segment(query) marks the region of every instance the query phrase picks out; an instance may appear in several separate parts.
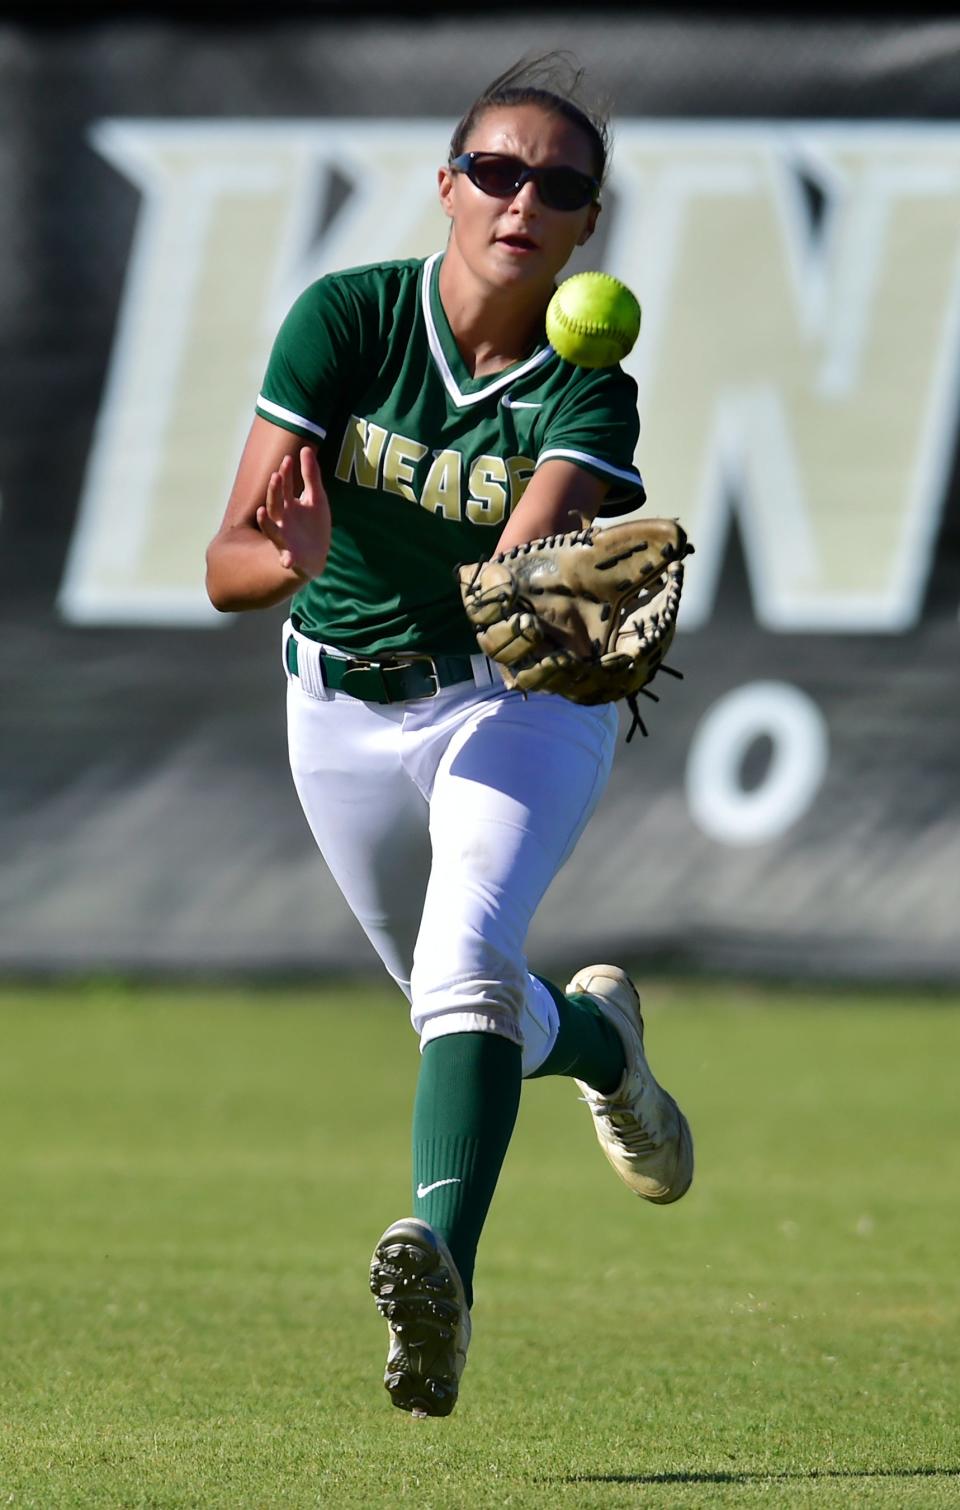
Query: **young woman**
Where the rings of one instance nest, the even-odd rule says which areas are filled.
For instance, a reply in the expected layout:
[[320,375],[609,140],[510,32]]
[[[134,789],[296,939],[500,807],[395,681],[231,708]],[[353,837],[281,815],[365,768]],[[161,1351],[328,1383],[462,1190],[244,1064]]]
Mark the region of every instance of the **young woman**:
[[407,996],[422,1052],[413,1117],[413,1216],[391,1224],[375,1248],[370,1284],[390,1334],[385,1383],[394,1404],[417,1415],[447,1415],[455,1404],[470,1335],[473,1269],[478,1240],[515,1122],[523,1076],[563,1074],[579,1082],[607,1157],[633,1192],[661,1205],[680,1198],[692,1179],[692,1144],[686,1120],[649,1071],[637,994],[622,969],[588,966],[564,990],[529,973],[523,947],[533,912],[597,806],[609,772],[617,724],[612,707],[581,707],[558,696],[510,694],[478,649],[461,604],[454,568],[644,498],[633,459],[638,433],[635,384],[618,367],[589,372],[561,361],[544,339],[544,315],[559,272],[596,227],[609,142],[605,125],[552,82],[553,59],[518,65],[488,87],[458,124],[438,193],[451,230],[443,254],[329,274],[299,296],[277,336],[225,518],[208,551],[208,595],[224,611],[255,609],[293,598],[284,636],[291,766],[297,791],[321,853],[390,974]]

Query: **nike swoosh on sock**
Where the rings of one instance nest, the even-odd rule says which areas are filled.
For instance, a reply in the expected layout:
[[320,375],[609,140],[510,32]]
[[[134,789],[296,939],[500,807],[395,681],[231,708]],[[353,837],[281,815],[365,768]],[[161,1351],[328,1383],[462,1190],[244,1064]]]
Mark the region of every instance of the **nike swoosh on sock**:
[[462,1182],[461,1178],[457,1177],[437,1180],[428,1185],[418,1184],[416,1192],[418,1199],[422,1199],[432,1191],[441,1186]]

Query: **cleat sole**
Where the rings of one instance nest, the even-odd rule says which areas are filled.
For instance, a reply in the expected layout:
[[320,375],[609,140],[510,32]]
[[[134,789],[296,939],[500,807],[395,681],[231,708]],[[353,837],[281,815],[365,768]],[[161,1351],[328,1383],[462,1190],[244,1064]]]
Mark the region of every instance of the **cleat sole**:
[[469,1313],[465,1311],[461,1290],[448,1265],[448,1255],[439,1238],[424,1224],[411,1221],[416,1239],[423,1230],[423,1241],[396,1239],[390,1229],[374,1252],[370,1273],[370,1286],[380,1314],[387,1320],[392,1340],[383,1383],[394,1406],[418,1417],[450,1415],[457,1401],[466,1342],[462,1341],[457,1353],[458,1333],[465,1329],[469,1335]]

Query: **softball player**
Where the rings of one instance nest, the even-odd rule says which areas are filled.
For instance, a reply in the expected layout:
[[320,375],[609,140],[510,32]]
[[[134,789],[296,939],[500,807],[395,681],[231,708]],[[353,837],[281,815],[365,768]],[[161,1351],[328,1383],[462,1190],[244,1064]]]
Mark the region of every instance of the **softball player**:
[[385,1382],[394,1404],[416,1415],[447,1415],[455,1404],[468,1345],[475,1251],[516,1118],[522,1077],[558,1073],[578,1080],[606,1156],[633,1192],[660,1205],[679,1199],[693,1178],[688,1124],[646,1064],[638,997],[624,971],[605,964],[582,969],[564,989],[529,973],[523,946],[534,910],[587,824],[608,779],[617,725],[612,707],[583,707],[556,696],[511,694],[477,648],[460,602],[454,567],[643,500],[642,481],[632,462],[638,433],[635,384],[618,367],[589,372],[561,361],[544,339],[544,316],[558,273],[595,227],[607,152],[607,129],[564,92],[544,87],[541,61],[512,68],[483,93],[457,127],[438,191],[451,228],[446,249],[427,259],[358,268],[321,278],[297,299],[276,339],[224,521],[208,552],[208,592],[218,609],[235,612],[293,599],[283,639],[292,777],[320,851],[380,958],[407,998],[422,1052],[413,1117],[413,1215],[391,1224],[375,1247],[370,1283],[390,1336]]

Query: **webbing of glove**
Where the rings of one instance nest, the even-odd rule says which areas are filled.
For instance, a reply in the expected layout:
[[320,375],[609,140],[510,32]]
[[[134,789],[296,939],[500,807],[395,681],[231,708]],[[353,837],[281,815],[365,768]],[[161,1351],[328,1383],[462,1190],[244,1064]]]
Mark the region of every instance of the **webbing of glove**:
[[628,741],[638,727],[647,734],[635,702],[639,692],[657,700],[646,688],[660,669],[678,676],[662,663],[674,636],[683,583],[683,559],[694,551],[677,520],[653,518],[545,537],[515,547],[486,561],[458,568],[462,599],[482,652],[497,662],[506,685],[524,692],[549,691],[587,705],[626,700],[633,715]]

